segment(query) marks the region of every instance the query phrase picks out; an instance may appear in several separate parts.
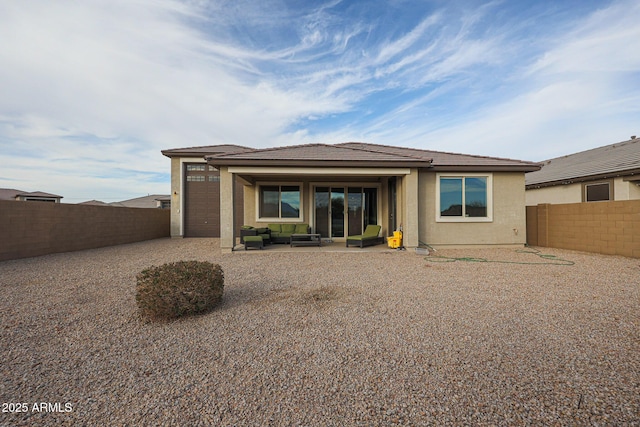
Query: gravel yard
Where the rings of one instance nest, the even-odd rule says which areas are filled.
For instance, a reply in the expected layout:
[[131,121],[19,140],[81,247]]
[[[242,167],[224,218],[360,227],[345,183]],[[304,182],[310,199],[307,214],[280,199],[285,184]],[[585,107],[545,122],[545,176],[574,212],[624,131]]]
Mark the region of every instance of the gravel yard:
[[[146,425],[273,425],[334,426],[357,425],[640,425],[640,260],[541,248],[541,252],[575,262],[571,265],[492,263],[427,259],[409,251],[362,252],[355,248],[347,253],[302,251],[295,253],[264,250],[219,254],[217,239],[161,239],[147,242],[0,263],[0,302],[2,426],[37,425],[141,426]],[[210,313],[173,322],[145,323],[138,319],[135,302],[135,275],[147,266],[188,259],[213,261],[223,267],[226,279],[223,303]],[[475,250],[438,250],[437,255],[532,263],[556,261],[508,249]]]

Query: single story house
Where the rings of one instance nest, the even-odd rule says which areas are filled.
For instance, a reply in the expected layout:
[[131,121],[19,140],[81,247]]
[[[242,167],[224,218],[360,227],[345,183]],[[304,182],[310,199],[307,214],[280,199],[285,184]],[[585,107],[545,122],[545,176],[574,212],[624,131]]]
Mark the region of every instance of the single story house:
[[270,223],[305,223],[324,238],[343,242],[348,235],[360,234],[367,224],[381,224],[383,237],[402,227],[404,247],[411,248],[426,244],[436,247],[485,245],[522,246],[526,243],[525,173],[538,170],[540,165],[533,162],[355,142],[338,144],[310,144],[262,149],[225,145],[162,150],[163,155],[171,158],[172,191],[171,236],[220,236],[223,251],[233,250],[240,225],[265,226]]
[[125,200],[119,202],[115,202],[109,203],[110,206],[121,207],[146,208],[154,208],[169,209],[171,205],[171,195],[149,195],[136,198]]
[[525,177],[526,187],[526,205],[574,203],[602,201],[627,200],[635,200],[640,199],[640,139],[633,136],[629,140],[589,150],[544,161],[540,170],[527,173]]
[[0,200],[30,201],[34,201],[56,203],[60,203],[63,196],[58,195],[39,191],[33,192],[28,192],[20,190],[12,189],[6,189],[2,188],[4,189],[0,189]]

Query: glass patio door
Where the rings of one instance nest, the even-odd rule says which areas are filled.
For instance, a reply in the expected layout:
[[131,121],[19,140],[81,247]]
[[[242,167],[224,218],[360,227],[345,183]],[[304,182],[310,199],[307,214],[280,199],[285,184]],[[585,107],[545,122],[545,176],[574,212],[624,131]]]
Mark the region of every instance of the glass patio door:
[[377,224],[377,188],[349,187],[315,187],[315,230],[324,238],[343,238],[349,235],[361,234],[367,224]]
[[315,231],[325,238],[340,238],[345,236],[344,233],[345,228],[344,221],[345,197],[345,189],[342,187],[316,187],[315,192]]
[[345,237],[345,226],[344,222],[345,214],[345,188],[335,188],[331,187],[331,208],[330,212],[331,222],[331,238],[338,238]]

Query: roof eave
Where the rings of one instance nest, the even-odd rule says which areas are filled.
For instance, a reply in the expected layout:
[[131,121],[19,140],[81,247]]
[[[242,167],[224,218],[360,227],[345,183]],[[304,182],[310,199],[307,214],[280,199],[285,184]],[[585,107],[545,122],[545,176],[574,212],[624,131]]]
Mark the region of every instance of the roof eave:
[[523,173],[536,171],[540,169],[540,166],[536,165],[434,165],[431,170],[438,172],[523,172]]
[[306,159],[293,159],[289,160],[277,159],[264,159],[256,160],[219,158],[214,156],[205,156],[205,159],[210,165],[218,167],[223,166],[256,166],[301,167],[364,167],[374,167],[389,168],[393,167],[426,168],[430,167],[432,163],[425,161],[366,161],[344,160],[328,160]]
[[568,178],[566,178],[550,181],[526,184],[526,189],[535,189],[560,185],[566,185],[576,183],[586,182],[607,179],[639,175],[640,180],[640,169],[631,169],[633,170],[611,172],[593,175]]
[[184,151],[168,150],[161,150],[161,153],[165,156],[169,158],[179,157],[192,158],[197,158],[202,159],[208,154],[201,152]]

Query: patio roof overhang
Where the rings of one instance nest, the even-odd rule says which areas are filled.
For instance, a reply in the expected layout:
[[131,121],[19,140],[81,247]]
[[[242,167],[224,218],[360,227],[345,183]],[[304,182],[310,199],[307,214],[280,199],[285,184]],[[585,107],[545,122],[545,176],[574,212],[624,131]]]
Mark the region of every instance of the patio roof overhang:
[[248,184],[253,184],[257,179],[274,178],[309,177],[343,177],[347,179],[353,179],[358,177],[370,179],[376,177],[409,175],[412,169],[426,169],[431,167],[431,161],[411,159],[402,159],[402,161],[366,160],[347,160],[289,159],[268,159],[254,160],[221,158],[217,156],[204,156],[207,163],[217,168],[226,167],[229,172],[241,178]]
[[247,167],[276,167],[285,168],[289,167],[316,168],[338,167],[345,168],[394,168],[398,167],[407,168],[431,168],[431,161],[409,159],[401,161],[363,160],[336,160],[300,159],[268,159],[254,160],[221,158],[217,156],[205,156],[205,160],[210,164],[217,167],[221,166],[236,167],[242,166]]
[[363,167],[359,168],[313,167],[292,167],[288,168],[278,167],[258,167],[236,166],[230,166],[227,171],[239,177],[248,184],[254,184],[256,180],[273,179],[284,179],[289,180],[294,177],[315,177],[319,179],[331,177],[331,178],[340,177],[346,180],[352,180],[358,178],[373,180],[385,176],[398,176],[409,175],[411,172],[411,168],[369,168]]
[[411,168],[363,168],[315,167],[293,167],[289,168],[275,167],[260,167],[232,166],[228,168],[228,172],[243,175],[273,175],[320,176],[324,175],[341,176],[361,176],[365,175],[378,176],[390,176],[407,175],[411,173]]

